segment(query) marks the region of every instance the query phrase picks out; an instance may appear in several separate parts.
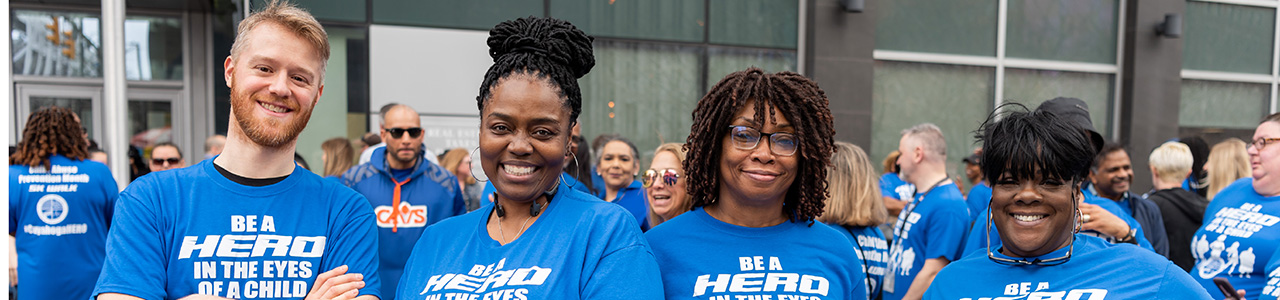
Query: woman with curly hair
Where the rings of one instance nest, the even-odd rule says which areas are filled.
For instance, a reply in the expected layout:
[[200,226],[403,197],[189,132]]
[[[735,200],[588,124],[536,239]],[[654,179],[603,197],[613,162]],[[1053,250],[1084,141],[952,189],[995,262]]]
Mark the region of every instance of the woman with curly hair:
[[425,229],[409,258],[396,292],[399,299],[661,299],[658,267],[634,217],[620,206],[604,201],[570,187],[561,176],[570,153],[571,130],[581,110],[582,97],[577,81],[594,66],[591,38],[568,22],[556,19],[529,17],[500,23],[491,30],[487,42],[494,62],[484,77],[477,100],[480,113],[478,162],[494,187],[493,204],[470,213],[446,219]]
[[650,230],[647,235],[660,268],[667,299],[700,299],[737,296],[778,298],[783,295],[828,299],[865,299],[867,295],[861,264],[847,238],[830,226],[813,222],[822,213],[827,192],[827,166],[833,151],[833,125],[826,95],[813,81],[793,72],[767,74],[755,67],[729,74],[712,88],[698,103],[693,114],[693,126],[685,147],[688,151],[684,169],[693,210]]
[[106,238],[119,192],[117,185],[106,165],[88,159],[87,144],[79,121],[71,110],[59,107],[51,107],[36,111],[28,119],[15,153],[11,155],[9,168],[10,184],[8,192],[11,232],[14,237],[17,254],[16,276],[22,281],[22,293],[18,299],[89,299],[103,265],[106,251]]

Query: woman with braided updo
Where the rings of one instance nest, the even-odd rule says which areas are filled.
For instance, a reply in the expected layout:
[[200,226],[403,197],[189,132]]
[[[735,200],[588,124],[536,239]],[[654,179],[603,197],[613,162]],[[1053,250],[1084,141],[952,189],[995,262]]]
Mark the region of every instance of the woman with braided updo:
[[566,185],[560,177],[569,157],[571,130],[581,110],[581,95],[577,80],[593,68],[592,39],[567,21],[531,17],[502,22],[493,28],[487,41],[494,63],[485,75],[477,100],[480,112],[479,162],[494,187],[493,204],[464,215],[450,218],[426,228],[409,258],[396,293],[398,299],[661,299],[661,288],[656,262],[633,216],[617,204],[608,203]]
[[688,151],[684,167],[689,196],[694,208],[650,230],[647,234],[661,269],[666,299],[704,299],[718,297],[780,298],[865,299],[867,295],[861,263],[848,239],[830,226],[813,221],[822,212],[827,194],[827,167],[833,151],[833,125],[826,95],[813,81],[793,72],[767,74],[756,67],[730,74],[719,82],[698,102],[693,115],[693,125],[685,147]]

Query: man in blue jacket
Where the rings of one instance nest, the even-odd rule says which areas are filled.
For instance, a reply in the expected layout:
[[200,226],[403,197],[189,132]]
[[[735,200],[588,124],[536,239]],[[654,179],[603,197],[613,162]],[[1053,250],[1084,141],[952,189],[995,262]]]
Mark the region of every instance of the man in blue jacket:
[[365,196],[374,208],[378,231],[379,253],[381,258],[379,271],[383,281],[383,299],[392,299],[406,262],[416,242],[426,227],[447,218],[466,213],[465,203],[456,177],[446,169],[427,160],[422,149],[423,131],[418,113],[412,108],[403,104],[392,107],[386,114],[385,122],[381,127],[381,136],[387,147],[375,150],[370,161],[352,168],[342,176],[342,182]]
[[[1130,188],[1134,173],[1132,169],[1130,157],[1122,146],[1112,143],[1107,143],[1097,155],[1089,175],[1091,181],[1086,190],[1099,198],[1108,199],[1117,203],[1124,213],[1129,215],[1140,224],[1146,238],[1158,254],[1168,257],[1170,247],[1161,212],[1155,203],[1139,195],[1131,193]],[[1181,245],[1184,249],[1187,245]]]

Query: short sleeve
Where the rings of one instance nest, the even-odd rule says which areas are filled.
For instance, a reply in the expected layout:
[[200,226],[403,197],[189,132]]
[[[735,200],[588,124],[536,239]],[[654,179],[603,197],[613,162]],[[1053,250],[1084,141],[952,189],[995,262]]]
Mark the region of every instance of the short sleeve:
[[381,279],[378,274],[379,264],[377,233],[372,208],[368,205],[368,201],[353,191],[342,189],[334,189],[339,191],[346,190],[350,193],[339,193],[340,197],[347,198],[333,200],[343,202],[343,207],[337,216],[331,216],[333,221],[331,231],[336,235],[331,237],[332,245],[329,252],[323,260],[319,272],[325,272],[346,264],[348,268],[347,273],[362,273],[366,286],[360,290],[359,295],[372,295],[382,298]]
[[927,243],[923,258],[930,259],[944,257],[950,261],[959,260],[969,222],[969,216],[966,205],[961,201],[954,201],[954,207],[939,206],[934,212],[935,216],[928,225]]
[[582,299],[662,299],[664,295],[661,278],[656,260],[647,244],[637,243],[606,254],[601,257],[594,270],[583,270],[592,274],[582,276],[587,279],[581,293]]
[[898,194],[894,191],[896,187],[889,177],[889,173],[881,176],[879,183],[880,188],[882,196],[891,198],[895,199],[899,199]]
[[[1153,299],[1214,299],[1205,288],[1198,283],[1186,272],[1176,265],[1171,262],[1163,261],[1166,266],[1164,270],[1164,275],[1156,295]],[[1248,295],[1251,297],[1258,297],[1258,295]]]
[[152,196],[144,192],[146,182],[135,182],[131,188],[120,195],[114,209],[115,216],[106,241],[106,258],[92,295],[96,296],[103,293],[119,293],[146,299],[159,299],[166,298],[165,283],[165,257],[161,238],[159,216],[154,210]]

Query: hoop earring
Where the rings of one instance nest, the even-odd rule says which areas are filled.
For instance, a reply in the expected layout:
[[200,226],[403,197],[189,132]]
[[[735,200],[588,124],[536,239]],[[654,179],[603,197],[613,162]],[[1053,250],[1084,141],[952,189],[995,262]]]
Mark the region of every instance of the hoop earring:
[[[577,158],[575,153],[570,152],[571,157],[573,157],[572,163],[574,167],[571,169],[575,171],[574,179],[578,179],[579,178],[580,172],[576,172],[580,166]],[[561,177],[560,180],[562,183],[571,188],[573,188],[576,184],[576,183],[572,185],[569,184],[564,181],[563,177]],[[566,173],[568,172],[563,172]]]
[[471,177],[478,182],[488,182],[487,174],[483,180],[475,176],[478,173],[483,173],[483,168],[477,170],[476,166],[480,161],[476,155],[475,155],[478,151],[478,146],[469,153],[469,157],[472,159],[471,172]]

